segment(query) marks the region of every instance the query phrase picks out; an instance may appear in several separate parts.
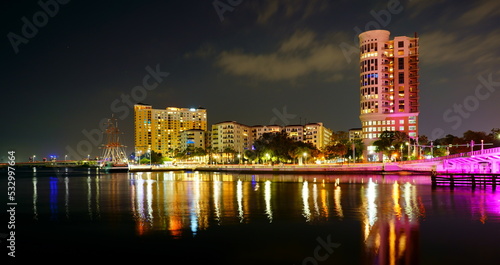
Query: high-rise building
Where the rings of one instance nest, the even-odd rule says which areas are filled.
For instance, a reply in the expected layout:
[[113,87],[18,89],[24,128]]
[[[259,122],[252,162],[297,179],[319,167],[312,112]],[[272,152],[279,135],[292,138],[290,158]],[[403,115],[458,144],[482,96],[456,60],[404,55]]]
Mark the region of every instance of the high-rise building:
[[164,155],[171,155],[176,150],[181,151],[182,147],[181,142],[181,132],[192,129],[207,130],[207,113],[205,108],[186,108],[168,107],[165,109],[153,109],[151,105],[141,104],[134,105],[134,142],[136,155],[144,154],[149,151],[161,152]]
[[362,126],[362,138],[367,149],[364,153],[364,159],[368,161],[381,160],[380,154],[376,154],[372,145],[378,138],[383,131],[399,131],[404,132],[411,137],[416,137],[418,133],[419,98],[418,37],[397,36],[390,40],[390,32],[385,30],[373,30],[364,32],[359,35],[360,43],[360,118]]

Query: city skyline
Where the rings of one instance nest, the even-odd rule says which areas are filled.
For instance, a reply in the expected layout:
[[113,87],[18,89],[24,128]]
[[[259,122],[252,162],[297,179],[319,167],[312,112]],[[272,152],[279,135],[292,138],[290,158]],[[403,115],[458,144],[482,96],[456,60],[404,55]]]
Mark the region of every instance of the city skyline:
[[128,153],[133,152],[133,104],[143,102],[154,106],[203,107],[208,110],[208,125],[231,119],[246,124],[295,124],[321,121],[335,132],[361,127],[359,119],[359,57],[358,34],[368,29],[382,29],[390,31],[392,36],[412,36],[417,31],[420,39],[420,100],[419,133],[433,139],[449,134],[460,135],[467,130],[486,131],[499,126],[498,110],[500,73],[498,44],[500,40],[498,2],[488,0],[466,3],[446,1],[369,1],[355,5],[346,1],[231,1],[212,1],[196,4],[149,1],[121,3],[54,1],[4,3],[2,18],[2,78],[4,129],[0,134],[1,159],[10,150],[16,150],[21,161],[35,154],[39,158],[53,154],[62,157],[68,154],[67,148],[77,149],[82,140],[92,143],[91,156],[100,155],[100,151],[90,139],[100,127],[101,120],[116,115]]

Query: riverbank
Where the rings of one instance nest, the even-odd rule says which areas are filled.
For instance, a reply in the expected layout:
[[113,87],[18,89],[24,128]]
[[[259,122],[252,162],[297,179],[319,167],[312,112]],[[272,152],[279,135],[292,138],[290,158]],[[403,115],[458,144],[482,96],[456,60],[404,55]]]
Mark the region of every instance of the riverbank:
[[428,166],[423,166],[417,167],[404,164],[394,163],[361,163],[359,164],[331,164],[309,165],[199,165],[177,166],[159,166],[131,165],[129,171],[132,172],[165,171],[194,171],[217,172],[240,173],[245,174],[264,173],[273,174],[271,173],[290,174],[341,174],[402,174],[431,174],[433,168]]
[[[295,164],[273,165],[244,165],[232,164],[216,165],[196,164],[171,166],[159,165],[129,165],[129,172],[146,172],[189,171],[218,172],[222,172],[246,174],[272,174],[276,173],[283,174],[374,174],[400,174],[404,175],[419,174],[430,174],[436,169],[432,165],[418,164],[392,163],[357,163],[353,164],[317,164],[299,165]],[[62,168],[71,168],[75,170],[81,169],[98,170],[97,165],[90,165],[86,164],[82,165],[66,163],[28,163],[15,165],[17,167],[26,168],[34,171],[45,168],[47,169],[58,170]]]

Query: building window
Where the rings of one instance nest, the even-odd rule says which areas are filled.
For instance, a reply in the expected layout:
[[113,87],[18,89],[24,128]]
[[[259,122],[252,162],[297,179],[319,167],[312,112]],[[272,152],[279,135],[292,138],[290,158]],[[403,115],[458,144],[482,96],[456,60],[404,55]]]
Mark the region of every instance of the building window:
[[399,41],[398,43],[398,47],[401,48],[405,47],[404,46],[404,41]]

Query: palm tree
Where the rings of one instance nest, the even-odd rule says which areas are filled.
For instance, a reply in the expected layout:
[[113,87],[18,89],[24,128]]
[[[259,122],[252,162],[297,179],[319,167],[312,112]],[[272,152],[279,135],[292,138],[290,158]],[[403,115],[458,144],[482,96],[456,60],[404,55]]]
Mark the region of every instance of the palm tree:
[[[351,155],[353,152],[354,151],[354,154],[353,161],[356,161],[362,156],[364,147],[365,147],[363,141],[360,139],[355,139],[351,141],[350,141],[347,146],[348,146],[347,154]],[[354,146],[354,150],[353,149]]]
[[257,153],[253,150],[245,150],[244,153],[244,157],[250,161],[254,161],[258,158]]
[[[227,162],[232,161],[234,161],[234,155],[236,152],[232,147],[228,146],[226,146],[223,151],[223,155],[224,153],[226,158],[227,158]],[[231,160],[230,158],[231,156]]]
[[311,150],[308,146],[304,145],[298,145],[294,148],[290,149],[288,155],[295,161],[296,159],[298,164],[299,162],[299,158],[301,158],[304,156],[304,152],[305,153],[309,155],[311,154]]
[[405,132],[397,131],[394,134],[392,142],[392,147],[393,145],[396,150],[400,150],[400,159],[403,160],[403,148],[406,144],[409,138],[407,134]]
[[374,141],[373,144],[375,147],[375,151],[377,152],[381,152],[388,157],[391,157],[391,155],[393,148],[393,143],[395,131],[385,131],[383,132],[382,132],[378,140]]

